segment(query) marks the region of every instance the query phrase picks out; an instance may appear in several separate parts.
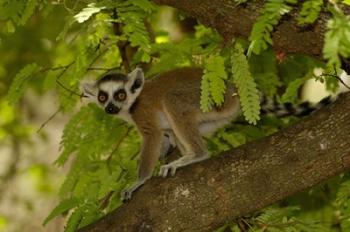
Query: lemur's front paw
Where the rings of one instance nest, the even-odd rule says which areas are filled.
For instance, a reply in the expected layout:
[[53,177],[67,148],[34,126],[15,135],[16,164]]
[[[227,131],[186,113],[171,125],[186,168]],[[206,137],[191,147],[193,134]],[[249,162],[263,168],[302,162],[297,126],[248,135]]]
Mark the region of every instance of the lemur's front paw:
[[164,178],[168,176],[169,173],[172,176],[174,176],[178,167],[180,167],[175,163],[168,163],[170,164],[163,165],[160,167],[159,176],[165,177]]

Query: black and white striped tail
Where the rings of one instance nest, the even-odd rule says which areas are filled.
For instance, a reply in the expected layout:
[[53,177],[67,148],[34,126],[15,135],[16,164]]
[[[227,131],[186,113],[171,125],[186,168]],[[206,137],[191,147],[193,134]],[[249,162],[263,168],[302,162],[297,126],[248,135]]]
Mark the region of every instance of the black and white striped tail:
[[305,116],[311,114],[311,113],[320,109],[334,102],[337,98],[338,97],[327,96],[317,103],[304,102],[300,104],[296,105],[291,103],[280,103],[275,100],[268,99],[263,97],[263,99],[261,103],[261,112],[263,115],[266,114],[272,114],[280,117],[293,115],[296,116]]

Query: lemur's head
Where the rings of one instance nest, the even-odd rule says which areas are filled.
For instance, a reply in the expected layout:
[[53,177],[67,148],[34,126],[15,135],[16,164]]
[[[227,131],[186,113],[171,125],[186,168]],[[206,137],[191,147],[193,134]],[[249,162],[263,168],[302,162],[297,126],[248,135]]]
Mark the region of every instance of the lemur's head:
[[105,112],[109,114],[118,114],[122,110],[128,110],[134,102],[140,93],[142,89],[144,82],[144,76],[143,72],[141,68],[137,68],[130,73],[126,75],[118,73],[111,73],[104,76],[99,80],[95,82],[91,83],[87,82],[82,83],[82,87],[84,95],[92,100],[97,103],[100,107],[104,108]]

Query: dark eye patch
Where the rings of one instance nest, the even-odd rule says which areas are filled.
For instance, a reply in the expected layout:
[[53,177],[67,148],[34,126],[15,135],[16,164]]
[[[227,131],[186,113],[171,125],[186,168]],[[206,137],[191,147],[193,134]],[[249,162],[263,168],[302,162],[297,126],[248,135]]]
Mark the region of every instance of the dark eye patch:
[[142,85],[142,81],[143,83],[142,79],[137,78],[131,87],[131,92],[134,93],[135,93],[136,89],[140,88]]
[[127,95],[126,91],[123,89],[119,89],[121,90],[116,91],[113,96],[114,98],[114,100],[119,101],[124,101],[126,99]]
[[101,103],[105,103],[108,99],[108,94],[105,92],[100,90],[98,93],[98,101]]

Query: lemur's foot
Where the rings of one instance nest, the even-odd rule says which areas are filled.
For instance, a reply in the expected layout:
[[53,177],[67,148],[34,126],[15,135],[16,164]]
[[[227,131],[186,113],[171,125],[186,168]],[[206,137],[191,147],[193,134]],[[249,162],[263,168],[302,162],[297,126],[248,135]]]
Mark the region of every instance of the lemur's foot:
[[121,196],[121,200],[124,202],[130,200],[132,196],[133,192],[135,192],[138,188],[142,186],[146,180],[146,179],[144,180],[139,180],[135,183],[129,188],[127,188],[123,190],[122,189]]
[[190,155],[186,155],[168,164],[160,166],[159,176],[166,177],[167,177],[169,173],[172,176],[174,176],[176,172],[177,169],[184,166],[194,163],[199,162],[208,158],[209,158],[209,155],[196,156]]
[[167,178],[168,174],[169,172],[171,176],[174,176],[176,172],[176,170],[179,166],[175,164],[174,163],[174,162],[164,165],[163,164],[160,168],[159,175],[165,178],[166,176]]

